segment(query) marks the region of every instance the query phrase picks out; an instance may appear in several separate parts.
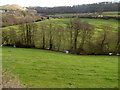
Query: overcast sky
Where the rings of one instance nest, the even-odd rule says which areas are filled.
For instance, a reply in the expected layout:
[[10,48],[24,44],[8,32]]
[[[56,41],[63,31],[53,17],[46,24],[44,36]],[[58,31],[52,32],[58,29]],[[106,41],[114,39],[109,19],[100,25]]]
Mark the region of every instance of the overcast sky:
[[79,5],[83,4],[87,4],[99,2],[106,1],[120,1],[120,0],[0,0],[0,7],[1,5],[12,4],[16,4],[22,6],[36,6],[47,7],[62,6],[67,6],[78,5],[79,3]]

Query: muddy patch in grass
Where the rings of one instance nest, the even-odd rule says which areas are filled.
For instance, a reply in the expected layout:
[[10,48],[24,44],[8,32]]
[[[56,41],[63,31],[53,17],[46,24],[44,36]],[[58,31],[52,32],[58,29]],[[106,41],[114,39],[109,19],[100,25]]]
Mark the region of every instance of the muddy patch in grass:
[[2,72],[2,88],[24,88],[26,87],[22,85],[19,80],[16,76],[12,74],[10,70],[6,70]]

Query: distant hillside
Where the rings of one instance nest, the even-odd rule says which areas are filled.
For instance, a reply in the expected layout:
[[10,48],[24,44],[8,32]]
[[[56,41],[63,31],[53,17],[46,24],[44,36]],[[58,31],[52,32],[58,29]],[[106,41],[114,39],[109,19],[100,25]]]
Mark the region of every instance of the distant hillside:
[[24,11],[28,9],[27,8],[19,6],[20,5],[3,5],[5,6],[0,6],[0,9],[13,10],[20,10]]
[[97,13],[112,11],[118,11],[118,8],[119,2],[98,2],[100,3],[86,4],[80,5],[66,6],[52,7],[42,7],[36,6],[38,7],[27,7],[30,9],[35,9],[38,13],[45,14],[49,14],[47,15],[52,14],[59,14],[74,13],[94,13],[99,12]]
[[2,28],[3,27],[7,26],[16,25],[28,22],[33,22],[39,20],[43,20],[44,19],[43,16],[39,15],[36,10],[29,9],[16,5],[3,5],[5,6],[0,6],[0,9],[3,9],[1,10],[0,11],[1,13],[2,11],[2,21],[1,20],[0,23],[2,22]]

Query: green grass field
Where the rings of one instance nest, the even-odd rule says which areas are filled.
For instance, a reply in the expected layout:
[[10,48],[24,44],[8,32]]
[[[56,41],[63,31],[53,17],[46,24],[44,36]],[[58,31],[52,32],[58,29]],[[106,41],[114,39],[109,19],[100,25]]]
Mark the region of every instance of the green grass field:
[[118,13],[116,14],[120,13],[120,11],[110,11],[108,12],[102,12],[105,13]]
[[[67,16],[80,15],[89,15],[98,14],[99,16],[99,13],[63,13],[65,14],[60,14],[48,15],[49,16]],[[120,12],[120,11],[110,11],[106,12],[102,12],[102,15],[110,17],[108,16],[110,15],[112,17],[120,16],[120,15],[118,15]]]
[[2,49],[3,59],[3,70],[8,69],[12,70],[12,73],[17,76],[19,77],[21,83],[30,88],[114,88],[118,87],[118,57],[116,56],[90,56],[74,55],[57,52],[45,50],[36,49],[18,48],[7,47],[3,47]]
[[[94,25],[94,26],[96,30],[100,30],[102,24],[109,24],[113,29],[113,31],[118,31],[118,23],[120,23],[118,20],[114,20],[112,19],[108,20],[100,19],[92,19],[82,18],[79,20],[87,22],[90,24]],[[74,18],[66,18],[64,19],[52,19],[38,22],[36,22],[38,25],[39,26],[41,22],[52,23],[56,26],[58,25],[62,25],[65,26],[65,23],[73,19]],[[8,30],[9,28],[13,28],[17,30],[19,25],[14,25],[16,26],[10,26],[1,28],[4,30]]]

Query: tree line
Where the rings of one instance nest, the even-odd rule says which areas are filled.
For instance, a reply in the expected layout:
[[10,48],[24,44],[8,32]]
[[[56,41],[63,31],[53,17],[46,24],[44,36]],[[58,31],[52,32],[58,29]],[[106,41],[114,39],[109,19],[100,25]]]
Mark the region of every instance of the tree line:
[[100,3],[87,4],[79,5],[67,6],[53,7],[38,7],[40,6],[34,7],[27,7],[27,8],[36,10],[38,13],[47,14],[54,14],[69,13],[91,13],[100,12],[98,13],[109,11],[119,11],[118,5],[119,7],[119,2],[98,2]]
[[74,54],[108,54],[109,52],[116,53],[119,51],[120,42],[118,38],[118,32],[112,32],[112,28],[111,25],[101,25],[101,28],[102,30],[98,32],[96,32],[94,26],[86,22],[83,22],[78,19],[73,19],[75,20],[71,20],[68,22],[64,22],[64,25],[57,25],[56,27],[55,23],[45,22],[41,22],[38,24],[32,22],[19,25],[19,26],[18,30],[17,30],[13,28],[9,28],[9,30],[3,30],[2,39],[2,44],[5,45],[16,45],[16,47],[35,48],[47,49],[57,51],[63,51],[67,50]]
[[20,10],[16,10],[12,11],[12,10],[8,12],[3,12],[2,15],[2,21],[1,19],[0,23],[2,23],[2,27],[10,26],[15,25],[21,24],[29,22],[33,22],[38,20],[42,20],[46,19],[42,16],[36,13],[38,12],[35,10],[28,10],[24,11]]

